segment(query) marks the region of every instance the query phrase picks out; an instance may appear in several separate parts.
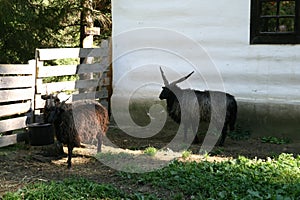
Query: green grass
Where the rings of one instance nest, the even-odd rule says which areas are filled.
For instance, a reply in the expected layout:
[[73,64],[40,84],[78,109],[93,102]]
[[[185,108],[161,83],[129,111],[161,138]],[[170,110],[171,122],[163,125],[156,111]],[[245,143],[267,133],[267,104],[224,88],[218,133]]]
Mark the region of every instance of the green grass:
[[148,194],[143,195],[139,193],[127,194],[121,190],[111,185],[107,184],[100,184],[84,179],[67,179],[63,181],[53,181],[49,183],[36,183],[28,186],[22,189],[15,193],[9,193],[5,194],[2,198],[4,200],[14,200],[25,199],[29,200],[42,199],[60,199],[64,200],[75,199],[103,199],[107,200],[112,199],[137,199],[135,200],[144,199],[156,199],[152,195]]
[[251,160],[244,157],[234,160],[213,163],[205,161],[199,163],[193,162],[186,163],[175,161],[167,167],[157,171],[138,175],[134,175],[128,176],[132,181],[137,182],[141,185],[149,185],[157,189],[162,188],[166,190],[173,191],[173,198],[183,196],[186,198],[205,199],[293,199],[297,199],[300,195],[300,157],[295,158],[291,155],[287,154],[281,154],[278,158],[274,159],[263,160],[257,159]]
[[261,137],[261,142],[264,143],[279,144],[286,144],[290,143],[290,139],[286,138],[280,138],[273,136],[263,136],[265,137]]
[[[297,199],[300,195],[300,156],[295,157],[290,154],[281,154],[276,158],[263,160],[259,159],[248,159],[244,157],[221,162],[210,162],[206,161],[198,162],[184,162],[174,161],[166,167],[156,171],[140,174],[120,172],[118,178],[121,188],[108,184],[99,184],[95,182],[84,179],[69,179],[62,181],[57,181],[37,183],[28,185],[24,188],[14,193],[7,193],[1,198],[4,200],[13,199],[243,199],[247,200],[258,199]],[[135,187],[140,188],[149,188],[145,193],[136,192]],[[124,191],[126,188],[130,189]]]

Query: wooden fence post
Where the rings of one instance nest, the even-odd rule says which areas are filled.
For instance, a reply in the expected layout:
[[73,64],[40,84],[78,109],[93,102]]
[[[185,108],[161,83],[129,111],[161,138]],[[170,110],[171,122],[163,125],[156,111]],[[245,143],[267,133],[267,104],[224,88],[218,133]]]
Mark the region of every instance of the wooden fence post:
[[33,76],[32,85],[34,90],[33,91],[31,99],[31,106],[29,116],[28,122],[26,123],[31,123],[35,122],[34,112],[35,108],[35,96],[36,86],[35,88],[36,82],[36,60],[34,59],[30,60],[29,59],[28,63],[31,68],[33,68],[32,75]]

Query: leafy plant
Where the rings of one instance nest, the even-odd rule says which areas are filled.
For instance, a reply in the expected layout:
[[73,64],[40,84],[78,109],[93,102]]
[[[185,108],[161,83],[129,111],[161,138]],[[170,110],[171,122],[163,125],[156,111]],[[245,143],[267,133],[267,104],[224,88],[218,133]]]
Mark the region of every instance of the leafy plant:
[[151,156],[155,156],[157,152],[157,149],[154,147],[148,147],[144,150],[144,154]]
[[290,139],[286,138],[280,138],[273,136],[264,136],[266,137],[262,137],[261,140],[262,143],[266,143],[277,144],[286,144],[290,143]]
[[281,154],[278,158],[265,160],[257,159],[248,159],[244,157],[239,157],[238,159],[220,162],[210,162],[206,161],[198,162],[183,162],[175,161],[167,167],[153,172],[141,174],[131,174],[128,178],[134,182],[138,181],[140,185],[146,184],[158,189],[163,188],[169,191],[176,191],[176,197],[182,193],[186,200],[192,198],[197,199],[284,199],[297,199],[300,195],[300,157],[294,157],[290,154]]
[[186,150],[182,152],[182,158],[185,159],[186,159],[191,156],[192,152],[188,150]]

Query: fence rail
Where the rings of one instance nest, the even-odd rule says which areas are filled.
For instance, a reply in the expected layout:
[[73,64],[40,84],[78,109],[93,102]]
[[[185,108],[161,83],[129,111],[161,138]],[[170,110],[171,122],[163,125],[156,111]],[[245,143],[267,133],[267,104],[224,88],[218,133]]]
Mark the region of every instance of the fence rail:
[[[72,97],[67,101],[73,101],[81,99],[96,99],[109,108],[109,99],[112,92],[111,83],[111,52],[110,41],[104,40],[99,48],[70,48],[36,49],[36,56],[35,60],[30,60],[28,64],[0,64],[0,147],[7,146],[22,141],[26,138],[27,132],[26,128],[28,123],[39,122],[43,119],[40,118],[45,101],[41,99],[41,95],[45,94],[66,92]],[[60,59],[71,59],[77,62],[70,65],[49,65]],[[69,76],[71,75],[75,76],[77,80],[66,80],[62,81],[54,77]],[[46,79],[51,77],[51,81],[44,82]],[[86,61],[80,65],[80,59]],[[81,75],[90,74],[87,76],[81,76]]]
[[35,81],[35,60],[31,60],[28,64],[22,65],[12,65],[0,64],[0,133],[3,134],[0,138],[0,147],[1,147],[13,144],[19,141],[21,137],[23,139],[24,131],[17,134],[12,134],[13,131],[23,129],[26,127],[26,123],[30,122],[29,116],[32,115],[33,109]]

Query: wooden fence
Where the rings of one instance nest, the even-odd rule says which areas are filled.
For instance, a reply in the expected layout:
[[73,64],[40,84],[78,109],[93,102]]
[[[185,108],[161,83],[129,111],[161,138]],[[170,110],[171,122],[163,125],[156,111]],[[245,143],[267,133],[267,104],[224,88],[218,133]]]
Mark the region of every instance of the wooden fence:
[[[41,122],[41,110],[44,106],[45,101],[41,99],[41,95],[55,93],[65,93],[70,96],[68,102],[83,99],[96,99],[109,109],[109,99],[112,93],[111,82],[111,75],[112,71],[111,66],[111,52],[110,41],[104,40],[99,48],[68,48],[36,49],[36,58],[25,65],[4,65],[0,64],[0,147],[14,144],[25,139],[27,134],[26,124],[34,122]],[[66,62],[66,58],[68,63],[71,61],[73,65],[56,64]],[[72,76],[71,80],[60,77],[67,77]]]
[[[24,134],[21,133],[17,134],[16,132],[25,128],[26,126],[26,122],[30,122],[30,115],[32,115],[33,111],[35,88],[35,60],[31,60],[28,64],[22,65],[18,65],[0,64],[0,130],[0,147],[10,145],[20,141],[24,140]],[[14,130],[15,134],[11,134]]]

